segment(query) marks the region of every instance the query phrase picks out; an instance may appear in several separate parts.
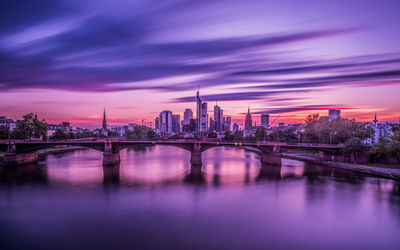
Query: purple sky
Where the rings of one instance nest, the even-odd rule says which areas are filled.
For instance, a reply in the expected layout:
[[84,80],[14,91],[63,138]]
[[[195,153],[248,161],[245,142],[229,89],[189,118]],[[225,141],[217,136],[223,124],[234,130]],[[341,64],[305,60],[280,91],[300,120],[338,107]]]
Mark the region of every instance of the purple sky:
[[380,120],[398,120],[400,116],[400,34],[398,25],[400,21],[400,1],[250,1],[163,1],[46,0],[42,1],[1,1],[0,6],[2,21],[0,25],[0,113],[17,119],[26,112],[35,112],[52,122],[67,120],[84,127],[101,126],[102,107],[106,107],[111,124],[150,121],[163,109],[169,109],[181,115],[186,107],[194,109],[194,92],[200,85],[202,98],[211,102],[209,111],[217,100],[225,113],[238,122],[249,105],[255,114],[267,112],[281,117],[275,122],[301,122],[308,113],[319,112],[324,116],[329,108],[342,108],[344,116],[365,121],[372,119],[376,111]]

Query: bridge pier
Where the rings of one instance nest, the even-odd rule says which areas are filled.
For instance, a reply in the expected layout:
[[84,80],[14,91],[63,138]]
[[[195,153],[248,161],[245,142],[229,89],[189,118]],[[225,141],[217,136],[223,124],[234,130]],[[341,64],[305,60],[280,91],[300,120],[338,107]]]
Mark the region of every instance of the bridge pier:
[[111,166],[119,163],[120,161],[120,153],[119,151],[115,152],[114,151],[112,147],[112,145],[108,140],[105,144],[103,156],[103,161],[102,165],[105,166]]
[[34,163],[38,162],[39,159],[38,154],[37,152],[25,153],[7,152],[4,156],[4,162],[6,166],[25,165],[25,164]]
[[201,143],[196,142],[193,146],[193,150],[191,150],[191,153],[190,162],[192,166],[202,166],[202,158],[201,147]]
[[277,166],[281,166],[282,164],[282,158],[280,153],[272,152],[267,152],[269,153],[264,152],[262,153],[261,154],[261,162],[262,166],[264,164]]
[[118,164],[120,161],[120,153],[118,152],[104,152],[103,155],[103,161],[102,165],[105,166],[110,166]]

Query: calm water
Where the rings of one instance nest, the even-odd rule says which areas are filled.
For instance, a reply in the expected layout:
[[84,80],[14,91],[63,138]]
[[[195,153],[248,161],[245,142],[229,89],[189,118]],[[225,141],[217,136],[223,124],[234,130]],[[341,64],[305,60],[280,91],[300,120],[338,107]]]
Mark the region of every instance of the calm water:
[[125,150],[121,152],[121,163],[119,167],[101,167],[102,153],[92,150],[84,150],[48,156],[44,161],[35,166],[26,166],[12,169],[0,168],[0,249],[112,249],[177,248],[278,249],[400,249],[400,183],[394,181],[341,171],[291,160],[283,160],[283,167],[261,166],[256,153],[239,149],[215,148],[203,153],[203,167],[202,172],[191,169],[189,162],[190,154],[183,150],[166,146]]

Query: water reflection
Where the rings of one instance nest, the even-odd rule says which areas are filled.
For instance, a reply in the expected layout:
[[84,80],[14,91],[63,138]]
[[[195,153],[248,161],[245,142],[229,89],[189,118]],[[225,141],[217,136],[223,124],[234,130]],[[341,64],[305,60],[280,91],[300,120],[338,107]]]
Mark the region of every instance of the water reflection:
[[121,165],[117,164],[113,166],[103,166],[103,183],[105,187],[112,186],[118,186],[120,183],[120,166]]
[[9,167],[0,167],[0,183],[1,185],[5,184],[11,186],[15,185],[32,184],[47,184],[48,182],[47,165],[29,164],[31,165],[26,165],[22,167],[17,167],[13,166]]

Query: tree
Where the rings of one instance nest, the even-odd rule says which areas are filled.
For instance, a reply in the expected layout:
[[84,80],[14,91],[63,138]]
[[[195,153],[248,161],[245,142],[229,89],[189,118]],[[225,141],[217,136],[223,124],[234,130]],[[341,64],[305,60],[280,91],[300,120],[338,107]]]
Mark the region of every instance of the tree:
[[366,150],[363,144],[361,139],[353,137],[348,139],[345,142],[342,150],[344,154],[345,153],[352,154],[353,156],[354,163],[356,163],[358,157],[356,156],[360,153]]
[[234,136],[231,131],[225,131],[224,136],[224,140],[232,140],[230,141],[234,140]]
[[9,128],[6,126],[0,126],[0,139],[7,139],[8,137]]
[[388,143],[388,141],[383,138],[381,138],[376,145],[372,148],[371,149],[371,153],[375,154],[374,155],[375,164],[377,161],[378,160],[383,158],[388,154],[388,150],[386,146]]
[[216,132],[212,131],[213,132],[209,132],[207,135],[207,138],[217,138],[218,136]]
[[49,138],[59,140],[64,140],[68,138],[67,134],[62,130],[61,129],[57,129],[54,134]]
[[139,125],[134,127],[133,131],[128,130],[126,133],[126,137],[128,138],[135,139],[149,139],[156,138],[157,136],[157,135],[153,129],[145,126],[139,126]]
[[370,128],[365,128],[364,124],[355,121],[354,119],[352,120],[341,118],[329,121],[328,117],[320,118],[316,115],[306,117],[307,124],[304,133],[303,138],[305,142],[330,143],[338,144],[339,143],[343,143],[350,138],[354,137],[363,140],[370,138],[373,134],[373,130]]
[[262,141],[266,140],[266,136],[267,137],[265,128],[261,128],[257,129],[255,133],[255,137],[257,141]]
[[17,124],[15,129],[13,130],[12,137],[16,139],[24,139],[39,138],[43,138],[43,139],[47,138],[47,124],[45,120],[40,121],[37,117],[37,115],[32,114],[34,113],[30,113],[23,116],[23,120],[21,120],[17,121]]
[[388,149],[389,154],[393,156],[397,161],[400,165],[400,130],[397,130],[396,128],[392,130],[394,131],[393,135],[390,138]]

